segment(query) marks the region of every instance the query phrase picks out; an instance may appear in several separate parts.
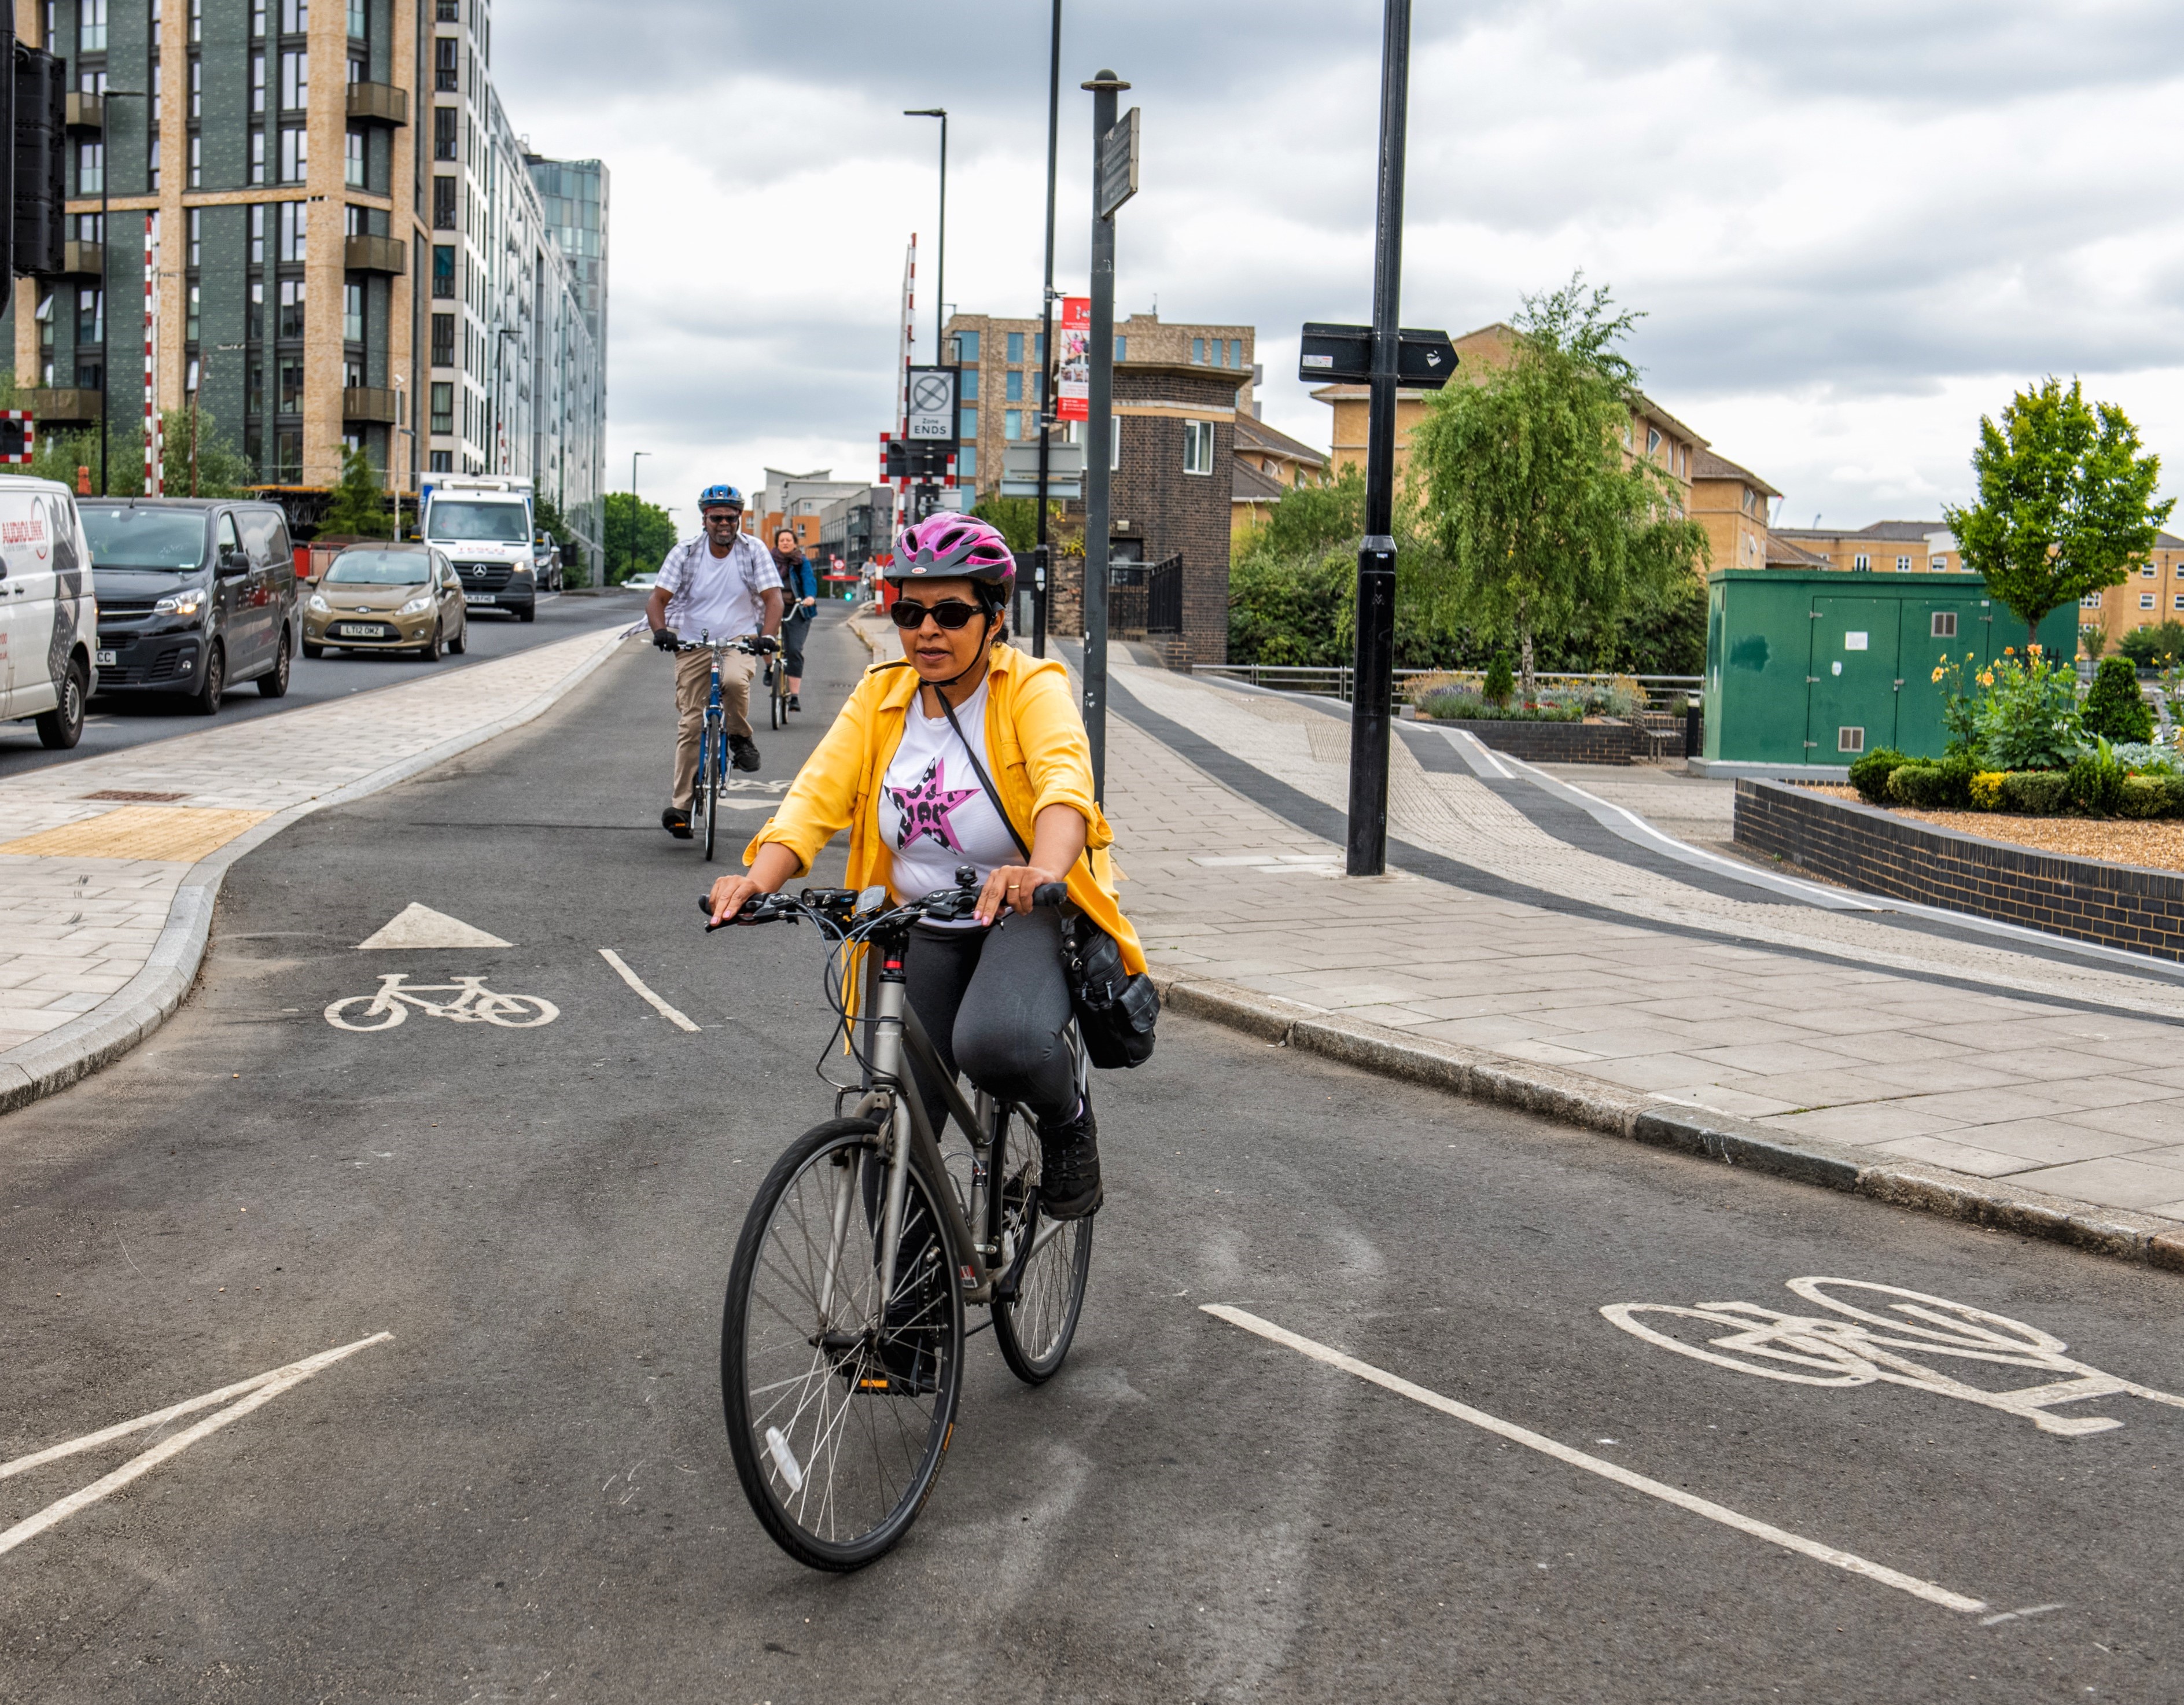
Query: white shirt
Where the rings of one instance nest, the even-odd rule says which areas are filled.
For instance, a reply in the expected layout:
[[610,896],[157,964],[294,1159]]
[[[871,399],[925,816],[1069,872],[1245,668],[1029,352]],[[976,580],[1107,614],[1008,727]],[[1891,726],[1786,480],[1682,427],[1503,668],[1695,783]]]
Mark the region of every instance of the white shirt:
[[765,622],[764,593],[781,591],[781,580],[769,553],[748,534],[739,534],[725,556],[714,556],[708,538],[702,532],[671,550],[659,571],[658,583],[671,592],[665,616],[666,624],[687,643],[708,634],[716,641],[760,632]]
[[[1022,862],[1024,857],[945,716],[924,717],[922,690],[905,711],[903,738],[883,779],[881,830],[892,855],[891,889],[899,902],[955,885],[957,866],[972,865],[981,884],[996,866]],[[994,766],[984,734],[988,683],[983,682],[968,700],[954,708],[965,737],[978,743],[979,761],[990,776]],[[955,927],[976,927],[975,920],[961,920]]]

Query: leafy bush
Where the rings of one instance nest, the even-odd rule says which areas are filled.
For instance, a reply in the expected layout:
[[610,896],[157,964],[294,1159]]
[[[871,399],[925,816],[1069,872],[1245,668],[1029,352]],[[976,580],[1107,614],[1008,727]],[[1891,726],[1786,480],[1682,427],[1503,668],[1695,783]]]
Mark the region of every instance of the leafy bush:
[[2023,815],[2050,816],[2064,811],[2070,796],[2070,778],[2066,772],[2049,770],[2011,772],[2003,776],[2003,795],[2008,810]]
[[1892,748],[1880,748],[1865,754],[1849,766],[1849,780],[1864,800],[1875,805],[1886,802],[1889,781],[1893,770],[1911,761],[1904,753]]
[[2124,781],[2117,805],[2118,813],[2126,818],[2147,819],[2165,815],[2173,809],[2168,777],[2150,775],[2131,775]]
[[2184,624],[2171,619],[2155,624],[2134,628],[2122,636],[2116,649],[2137,667],[2154,668],[2167,659],[2184,659]]
[[1958,759],[1934,762],[1915,761],[1897,766],[1889,775],[1886,786],[1891,800],[1919,809],[1961,809],[1971,804],[1970,787],[1975,772],[1969,761]]
[[1982,771],[1973,775],[1969,788],[1970,804],[1975,809],[1990,811],[2001,810],[2004,805],[2003,785],[2007,777],[2001,772]]
[[2114,755],[2127,772],[2136,774],[2184,774],[2184,765],[2180,765],[2176,749],[2148,742],[2116,742],[2112,748]]
[[2115,761],[2111,749],[2104,739],[2095,751],[2077,758],[2067,772],[2069,804],[2073,807],[2092,816],[2114,816],[2121,799],[2126,775],[2123,766]]
[[2154,726],[2153,710],[2141,694],[2136,668],[2126,657],[2108,657],[2100,663],[2081,713],[2086,733],[2114,741],[2145,742],[2150,739]]
[[1483,685],[1484,698],[1495,705],[1506,705],[1514,689],[1513,675],[1507,656],[1497,653],[1487,669]]
[[1978,754],[1985,767],[2008,772],[2060,770],[2075,759],[2084,743],[2074,666],[2052,660],[2035,648],[2021,660],[2011,649],[1975,677],[1986,694],[1977,710]]
[[1508,699],[1497,703],[1464,688],[1441,688],[1420,694],[1416,701],[1420,714],[1429,717],[1460,720],[1498,720],[1563,722],[1581,721],[1585,714],[1581,705],[1544,702],[1530,708]]

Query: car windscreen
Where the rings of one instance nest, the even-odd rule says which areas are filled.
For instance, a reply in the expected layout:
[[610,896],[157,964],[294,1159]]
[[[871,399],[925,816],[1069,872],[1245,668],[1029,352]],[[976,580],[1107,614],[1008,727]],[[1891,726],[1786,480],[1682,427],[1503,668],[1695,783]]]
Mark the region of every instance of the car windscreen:
[[466,501],[435,498],[431,504],[425,531],[427,538],[435,541],[523,544],[531,538],[526,507],[518,503]]
[[205,557],[206,521],[203,512],[85,504],[79,510],[95,568],[128,568],[181,571],[200,568]]
[[348,551],[337,557],[324,577],[327,583],[387,585],[422,584],[428,577],[430,559],[421,552],[366,551]]

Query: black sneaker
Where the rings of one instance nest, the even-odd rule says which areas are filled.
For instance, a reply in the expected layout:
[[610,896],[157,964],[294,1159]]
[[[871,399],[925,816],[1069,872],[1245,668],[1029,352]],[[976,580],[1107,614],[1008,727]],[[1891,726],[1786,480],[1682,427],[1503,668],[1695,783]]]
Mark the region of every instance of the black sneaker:
[[1075,1117],[1051,1124],[1042,1122],[1039,1128],[1042,1150],[1039,1204],[1041,1212],[1056,1220],[1069,1220],[1089,1216],[1100,1206],[1104,1197],[1097,1148],[1097,1123],[1086,1095]]
[[693,838],[689,812],[670,806],[662,811],[660,821],[662,827],[674,838],[686,839]]
[[733,767],[738,771],[755,772],[760,768],[761,760],[756,744],[748,737],[729,734],[728,738],[731,749]]
[[787,708],[791,711],[800,712],[801,709],[800,694],[791,694],[788,698]]

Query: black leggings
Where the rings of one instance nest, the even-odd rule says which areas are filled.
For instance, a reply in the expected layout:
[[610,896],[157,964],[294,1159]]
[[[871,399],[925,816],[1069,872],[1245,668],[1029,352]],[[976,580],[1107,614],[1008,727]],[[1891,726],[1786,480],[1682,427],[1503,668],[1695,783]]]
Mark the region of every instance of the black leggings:
[[[974,1084],[1004,1100],[1022,1102],[1042,1119],[1067,1119],[1077,1110],[1074,1059],[1065,1036],[1072,1006],[1061,964],[1060,918],[1051,907],[1023,914],[1006,911],[992,927],[950,929],[919,926],[913,930],[905,963],[907,999],[947,1069],[967,1074]],[[944,1103],[936,1089],[923,1096],[936,1134],[943,1123]]]
[[806,613],[795,616],[783,623],[779,633],[785,671],[789,679],[800,681],[805,671],[804,645],[811,624],[812,615]]

